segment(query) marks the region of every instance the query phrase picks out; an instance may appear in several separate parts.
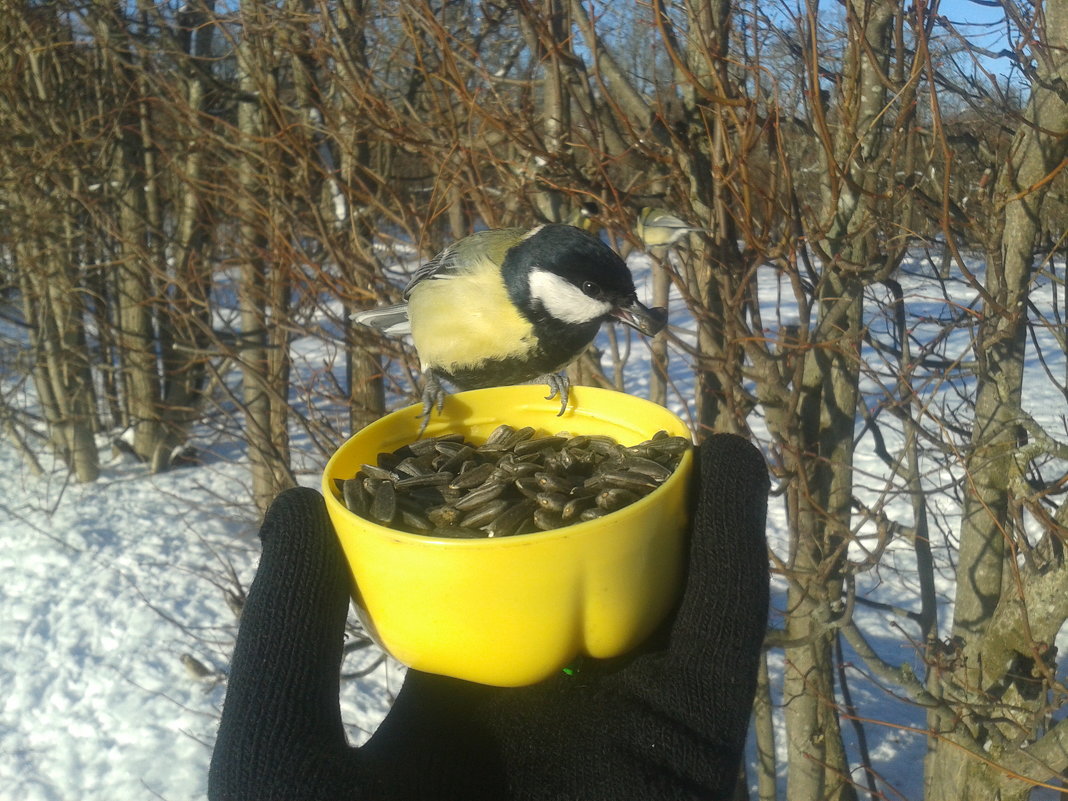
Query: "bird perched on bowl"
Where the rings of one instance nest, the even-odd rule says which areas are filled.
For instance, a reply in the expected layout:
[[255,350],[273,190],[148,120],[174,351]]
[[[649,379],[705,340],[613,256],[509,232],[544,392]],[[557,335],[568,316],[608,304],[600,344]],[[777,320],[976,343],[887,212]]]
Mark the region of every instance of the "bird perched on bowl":
[[646,207],[641,210],[635,228],[635,233],[645,247],[665,247],[674,244],[692,232],[698,232],[708,230],[698,226],[692,226],[667,209],[651,207]]
[[547,400],[559,396],[562,415],[568,404],[569,380],[559,372],[587,347],[604,321],[619,320],[651,337],[666,325],[666,309],[649,309],[638,301],[632,275],[622,258],[598,239],[571,225],[554,224],[480,231],[450,245],[414,273],[404,292],[404,303],[354,314],[353,320],[391,335],[411,334],[424,373],[423,414],[428,420],[431,410],[441,411],[445,395],[442,379],[463,390],[522,383],[546,383],[550,390]]

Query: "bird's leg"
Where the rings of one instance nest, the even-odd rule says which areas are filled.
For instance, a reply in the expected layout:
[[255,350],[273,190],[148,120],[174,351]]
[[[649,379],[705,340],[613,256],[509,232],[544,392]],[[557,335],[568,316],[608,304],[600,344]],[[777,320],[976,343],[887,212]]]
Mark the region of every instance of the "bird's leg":
[[548,373],[535,379],[531,383],[535,384],[544,383],[548,385],[550,393],[545,399],[550,400],[559,395],[561,404],[560,412],[556,415],[561,416],[566,412],[569,398],[570,381],[565,374]]
[[421,397],[423,405],[423,409],[420,415],[423,419],[420,436],[425,429],[429,421],[431,412],[435,411],[440,414],[447,394],[435,372],[427,369],[424,373],[425,385]]

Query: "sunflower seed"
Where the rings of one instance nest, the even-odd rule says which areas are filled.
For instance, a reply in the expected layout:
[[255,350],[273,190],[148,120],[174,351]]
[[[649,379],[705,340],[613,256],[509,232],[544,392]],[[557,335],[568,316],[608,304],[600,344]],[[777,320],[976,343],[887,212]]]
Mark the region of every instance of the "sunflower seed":
[[490,535],[499,537],[510,536],[520,533],[525,533],[523,529],[533,530],[533,515],[535,508],[535,502],[529,499],[523,499],[517,503],[513,503],[492,521],[488,524],[487,529]]
[[539,508],[534,511],[533,520],[536,527],[542,530],[550,530],[562,526],[562,520],[559,514],[548,509],[543,508]]
[[595,502],[593,496],[584,496],[574,497],[568,500],[561,510],[561,517],[564,522],[568,522],[574,520],[585,510],[593,506]]
[[620,454],[622,450],[622,446],[611,437],[596,435],[589,435],[589,448],[593,451],[602,455],[609,456]]
[[434,448],[439,454],[446,455],[452,455],[461,449],[469,447],[463,437],[463,435],[457,434],[446,437],[439,437],[434,444]]
[[674,455],[680,455],[684,453],[692,447],[692,442],[684,437],[676,436],[669,436],[664,432],[660,432],[665,435],[661,437],[655,437],[645,443],[657,451]]
[[377,466],[389,472],[396,467],[404,457],[399,455],[397,451],[393,452],[385,452],[378,454],[377,461]]
[[452,481],[454,477],[451,473],[443,472],[430,473],[398,479],[394,483],[395,488],[399,490],[443,486],[447,485]]
[[444,527],[458,524],[463,515],[461,511],[449,505],[434,507],[426,510],[426,518],[437,527]]
[[528,439],[517,443],[514,447],[513,452],[518,456],[520,456],[538,451],[544,448],[551,450],[555,450],[567,443],[568,439],[563,436],[556,435],[552,436]]
[[514,485],[522,495],[533,499],[541,490],[537,479],[533,477],[522,477],[513,481]]
[[510,450],[520,443],[532,439],[536,433],[533,427],[527,426],[513,431],[506,437],[502,439],[501,444],[505,449]]
[[404,459],[397,466],[395,472],[409,476],[423,476],[434,472],[433,464],[433,460],[436,453],[432,452],[418,457],[413,456]]
[[465,512],[475,509],[499,497],[508,485],[502,481],[490,481],[472,490],[452,503],[454,507]]
[[474,449],[465,444],[461,444],[453,454],[446,456],[439,465],[437,469],[442,472],[452,473],[454,474],[459,473],[461,469],[474,453]]
[[434,506],[450,503],[461,495],[457,492],[446,487],[436,486],[431,486],[404,490],[400,497],[414,505],[421,510]]
[[438,439],[435,437],[419,440],[408,445],[409,450],[416,456],[424,455],[429,453],[436,452],[436,447]]
[[363,488],[369,495],[373,497],[381,485],[385,483],[391,483],[391,481],[386,479],[380,479],[368,477],[364,477],[362,483]]
[[638,457],[654,459],[661,453],[648,442],[646,442],[623,448],[624,458]]
[[391,523],[396,513],[396,491],[394,485],[387,481],[382,481],[374,491],[370,507],[370,514],[373,519],[383,523]]
[[626,489],[618,488],[611,488],[601,491],[596,497],[596,505],[607,511],[616,511],[631,503],[638,500],[640,496],[638,494]]
[[539,488],[543,491],[568,494],[575,485],[573,481],[558,475],[546,472],[538,472],[533,475]]
[[501,424],[488,436],[484,444],[485,445],[494,445],[511,435],[515,430],[513,427],[507,424]]
[[502,465],[501,468],[506,473],[515,478],[527,476],[533,476],[541,470],[541,466],[532,462],[514,461],[506,466]]
[[410,529],[417,531],[424,531],[432,529],[435,526],[423,515],[406,509],[402,509],[400,518],[402,523]]
[[620,487],[639,492],[646,492],[656,488],[658,483],[645,474],[633,473],[623,470],[609,470],[600,474],[604,485]]
[[535,500],[540,508],[547,509],[554,512],[561,512],[569,500],[567,494],[556,492],[541,492],[536,495]]
[[362,464],[359,473],[365,474],[364,476],[381,480],[392,480],[396,478],[396,474],[391,471],[375,465]]
[[588,469],[593,467],[601,463],[605,460],[605,456],[589,449],[581,449],[569,447],[566,450],[572,462],[571,471],[579,471],[585,469],[588,473]]
[[480,445],[476,447],[476,451],[482,454],[489,454],[502,452],[510,450],[509,442],[511,438],[515,433],[515,429],[510,426],[503,425],[495,429],[486,440]]
[[627,469],[633,472],[641,473],[661,482],[667,478],[673,471],[673,470],[654,460],[637,456],[631,456],[625,459],[624,463]]
[[511,505],[510,501],[503,499],[497,499],[483,504],[462,518],[459,525],[474,528],[480,528],[490,524],[506,510]]
[[452,489],[470,489],[479,486],[489,479],[496,467],[492,464],[487,462],[462,473],[453,480],[449,485]]
[[342,481],[342,494],[345,505],[351,511],[362,516],[366,516],[368,503],[366,494],[363,489],[362,482],[355,478]]
[[545,459],[545,465],[550,471],[558,473],[565,473],[574,465],[575,461],[574,457],[566,448],[553,454]]
[[464,435],[460,433],[451,433],[415,441],[407,446],[413,455],[420,456],[433,452],[454,452],[447,450],[450,446],[454,448],[464,443]]

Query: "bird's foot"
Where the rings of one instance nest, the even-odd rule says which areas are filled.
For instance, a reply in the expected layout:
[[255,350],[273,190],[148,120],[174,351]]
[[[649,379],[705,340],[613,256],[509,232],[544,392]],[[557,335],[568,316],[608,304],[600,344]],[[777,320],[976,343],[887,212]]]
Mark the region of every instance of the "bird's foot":
[[425,375],[425,385],[421,396],[423,407],[420,417],[423,421],[419,432],[421,437],[429,421],[431,413],[435,411],[440,414],[442,410],[447,393],[434,373],[427,371]]
[[566,375],[560,374],[550,373],[539,377],[530,383],[537,384],[544,383],[549,387],[550,393],[545,400],[550,400],[559,395],[561,407],[557,416],[561,416],[566,412],[568,404],[569,398],[570,381]]

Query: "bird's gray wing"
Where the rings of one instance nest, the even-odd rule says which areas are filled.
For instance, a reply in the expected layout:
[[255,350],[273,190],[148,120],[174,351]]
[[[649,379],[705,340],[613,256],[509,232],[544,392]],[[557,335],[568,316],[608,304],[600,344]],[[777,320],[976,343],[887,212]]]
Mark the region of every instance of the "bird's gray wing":
[[444,277],[454,272],[458,262],[457,255],[457,243],[453,243],[440,252],[430,260],[419,267],[413,272],[404,291],[403,297],[407,299],[415,285],[426,279]]
[[474,233],[449,245],[430,260],[415,270],[412,274],[403,296],[407,300],[414,286],[425,280],[451,277],[457,273],[469,268],[481,257],[488,258],[498,264],[502,263],[505,252],[524,234],[523,229],[491,229]]

